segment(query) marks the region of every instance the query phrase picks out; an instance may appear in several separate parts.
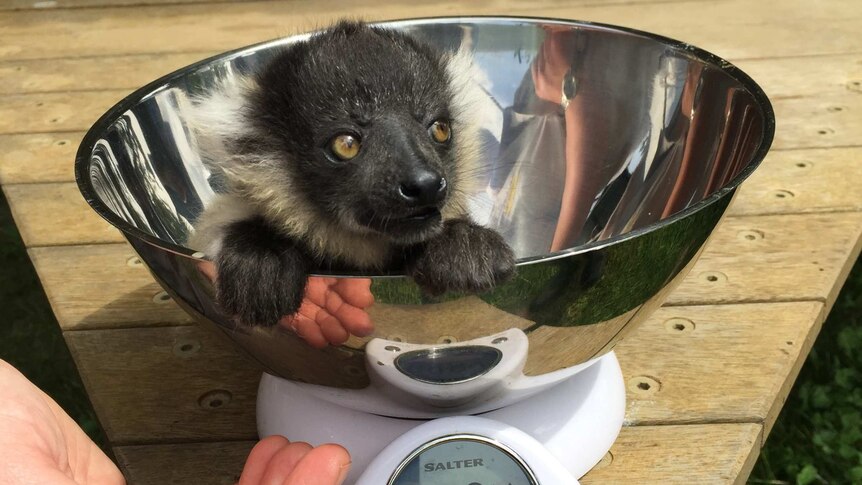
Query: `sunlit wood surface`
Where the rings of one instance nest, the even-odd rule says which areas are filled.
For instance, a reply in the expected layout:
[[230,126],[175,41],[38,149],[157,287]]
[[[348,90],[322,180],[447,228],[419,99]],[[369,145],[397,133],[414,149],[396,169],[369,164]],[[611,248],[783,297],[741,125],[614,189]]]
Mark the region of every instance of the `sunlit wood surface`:
[[[84,132],[109,106],[146,81],[209,55],[259,41],[317,27],[343,14],[372,20],[458,14],[518,14],[592,20],[638,28],[683,40],[729,59],[759,82],[773,101],[778,120],[774,146],[760,170],[743,185],[731,211],[693,271],[661,309],[617,348],[629,390],[626,425],[608,457],[583,479],[583,483],[744,483],[831,305],[859,253],[862,236],[862,6],[855,0],[813,1],[541,0],[530,2],[479,1],[324,1],[252,2],[197,0],[6,0],[0,4],[0,183],[121,467],[132,484],[233,483],[255,438],[254,401],[260,370],[217,337],[198,328],[174,303],[160,299],[160,290],[116,231],[96,216],[79,195],[72,174],[74,153]],[[225,405],[211,409],[205,396],[214,391],[228,393]],[[178,350],[188,342],[195,343],[193,352]]]

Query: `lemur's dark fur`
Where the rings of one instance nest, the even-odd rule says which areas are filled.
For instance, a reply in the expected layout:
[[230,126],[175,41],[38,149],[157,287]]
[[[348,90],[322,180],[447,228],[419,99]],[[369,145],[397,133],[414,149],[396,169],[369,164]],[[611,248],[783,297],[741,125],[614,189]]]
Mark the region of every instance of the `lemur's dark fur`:
[[[218,196],[201,216],[190,243],[214,259],[217,270],[216,298],[223,309],[248,325],[272,325],[282,316],[297,312],[309,271],[321,267],[372,270],[403,268],[428,293],[483,291],[508,278],[514,272],[514,255],[498,233],[469,221],[466,205],[472,174],[476,173],[478,127],[471,121],[469,55],[443,55],[407,35],[354,22],[342,22],[308,40],[287,46],[255,76],[227,85],[206,98],[197,99],[189,113],[205,162],[226,181],[229,192]],[[328,147],[334,136],[347,133],[361,141],[357,157],[341,162]],[[414,198],[412,181],[432,178],[438,188],[433,198]],[[445,142],[434,141],[428,128],[439,119],[451,126],[451,138]]]

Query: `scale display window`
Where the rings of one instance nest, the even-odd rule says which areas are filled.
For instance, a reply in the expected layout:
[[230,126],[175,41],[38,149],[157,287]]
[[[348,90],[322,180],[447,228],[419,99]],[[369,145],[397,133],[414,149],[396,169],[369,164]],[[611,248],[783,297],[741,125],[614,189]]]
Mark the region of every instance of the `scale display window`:
[[388,485],[538,485],[532,473],[524,462],[501,444],[480,436],[468,435],[458,435],[439,438],[423,445],[408,456],[389,480]]

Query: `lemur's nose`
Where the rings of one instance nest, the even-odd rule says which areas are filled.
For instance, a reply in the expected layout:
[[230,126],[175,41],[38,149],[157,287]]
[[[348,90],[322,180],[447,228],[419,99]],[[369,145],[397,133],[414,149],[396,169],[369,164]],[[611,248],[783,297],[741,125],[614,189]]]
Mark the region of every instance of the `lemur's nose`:
[[441,175],[433,171],[424,169],[420,169],[411,173],[407,179],[401,182],[398,193],[401,198],[411,206],[422,206],[435,205],[445,198],[447,190],[447,182]]

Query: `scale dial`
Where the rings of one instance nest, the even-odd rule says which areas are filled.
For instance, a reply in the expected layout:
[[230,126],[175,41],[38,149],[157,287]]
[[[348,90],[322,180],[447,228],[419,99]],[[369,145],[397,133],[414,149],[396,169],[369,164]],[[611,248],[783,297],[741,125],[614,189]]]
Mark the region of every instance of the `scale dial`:
[[440,437],[425,444],[415,450],[406,458],[388,481],[387,485],[538,485],[532,472],[516,453],[504,445],[483,436],[468,434],[460,434]]
[[578,485],[577,481],[559,461],[537,440],[523,431],[503,422],[474,416],[457,416],[431,420],[406,432],[386,446],[364,471],[355,485]]

